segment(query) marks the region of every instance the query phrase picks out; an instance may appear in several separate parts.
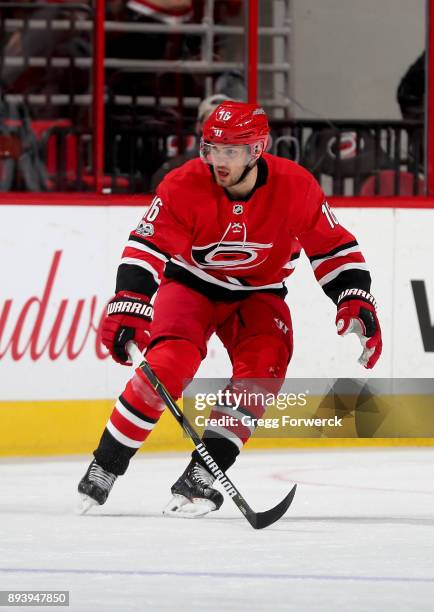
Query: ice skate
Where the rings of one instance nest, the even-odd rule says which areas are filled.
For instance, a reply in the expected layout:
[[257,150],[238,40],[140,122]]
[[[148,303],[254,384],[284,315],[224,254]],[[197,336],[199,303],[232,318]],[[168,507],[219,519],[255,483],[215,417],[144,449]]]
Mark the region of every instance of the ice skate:
[[224,499],[221,493],[212,487],[215,481],[215,479],[203,466],[194,460],[192,460],[182,475],[171,488],[172,498],[163,511],[163,515],[187,518],[196,518],[204,515],[219,509],[223,503]]
[[96,505],[103,505],[106,501],[116,479],[117,475],[111,473],[105,470],[93,460],[90,465],[86,473],[78,484],[78,491],[80,495],[78,510],[80,514],[84,514],[92,507]]

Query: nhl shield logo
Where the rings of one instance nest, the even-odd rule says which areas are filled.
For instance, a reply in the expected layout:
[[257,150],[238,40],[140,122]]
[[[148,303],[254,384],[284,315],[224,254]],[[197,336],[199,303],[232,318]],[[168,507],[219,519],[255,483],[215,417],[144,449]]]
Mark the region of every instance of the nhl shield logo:
[[234,204],[233,209],[233,213],[238,215],[243,213],[243,205],[239,204]]

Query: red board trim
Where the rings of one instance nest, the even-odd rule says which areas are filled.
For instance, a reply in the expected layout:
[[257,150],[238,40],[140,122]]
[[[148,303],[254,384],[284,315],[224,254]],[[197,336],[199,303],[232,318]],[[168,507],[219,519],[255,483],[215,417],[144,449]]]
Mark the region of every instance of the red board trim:
[[[145,206],[150,204],[153,196],[149,194],[121,195],[102,195],[94,193],[20,193],[0,193],[0,205],[69,206]],[[434,197],[329,197],[330,205],[336,208],[389,208],[422,209],[434,209]]]

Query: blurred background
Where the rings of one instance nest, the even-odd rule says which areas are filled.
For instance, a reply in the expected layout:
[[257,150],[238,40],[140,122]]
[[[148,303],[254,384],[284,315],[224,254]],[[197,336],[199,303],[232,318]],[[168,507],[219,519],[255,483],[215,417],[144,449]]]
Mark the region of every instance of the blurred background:
[[256,100],[265,106],[273,124],[270,151],[299,162],[315,174],[327,193],[339,196],[416,195],[424,194],[424,118],[426,1],[368,0],[362,4],[353,1],[323,0],[112,0],[76,3],[63,0],[45,2],[0,2],[0,191],[150,193],[167,170],[196,152],[200,126],[199,103],[216,94],[240,100]]

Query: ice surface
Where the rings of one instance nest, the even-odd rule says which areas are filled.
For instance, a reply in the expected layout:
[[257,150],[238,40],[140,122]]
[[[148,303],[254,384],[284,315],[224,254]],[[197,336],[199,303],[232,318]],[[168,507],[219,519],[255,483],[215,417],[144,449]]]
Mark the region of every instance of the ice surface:
[[170,497],[169,487],[186,466],[186,455],[142,455],[134,460],[127,474],[117,481],[107,504],[82,517],[74,514],[77,484],[91,458],[0,461],[0,590],[70,590],[72,611],[235,611],[245,610],[344,611],[432,611],[434,607],[434,448],[417,449],[297,451],[244,453],[230,473],[254,510],[265,510],[281,500],[295,482],[300,483],[292,507],[281,521],[262,531],[254,531],[228,498],[220,511],[198,520],[163,518],[160,512]]

